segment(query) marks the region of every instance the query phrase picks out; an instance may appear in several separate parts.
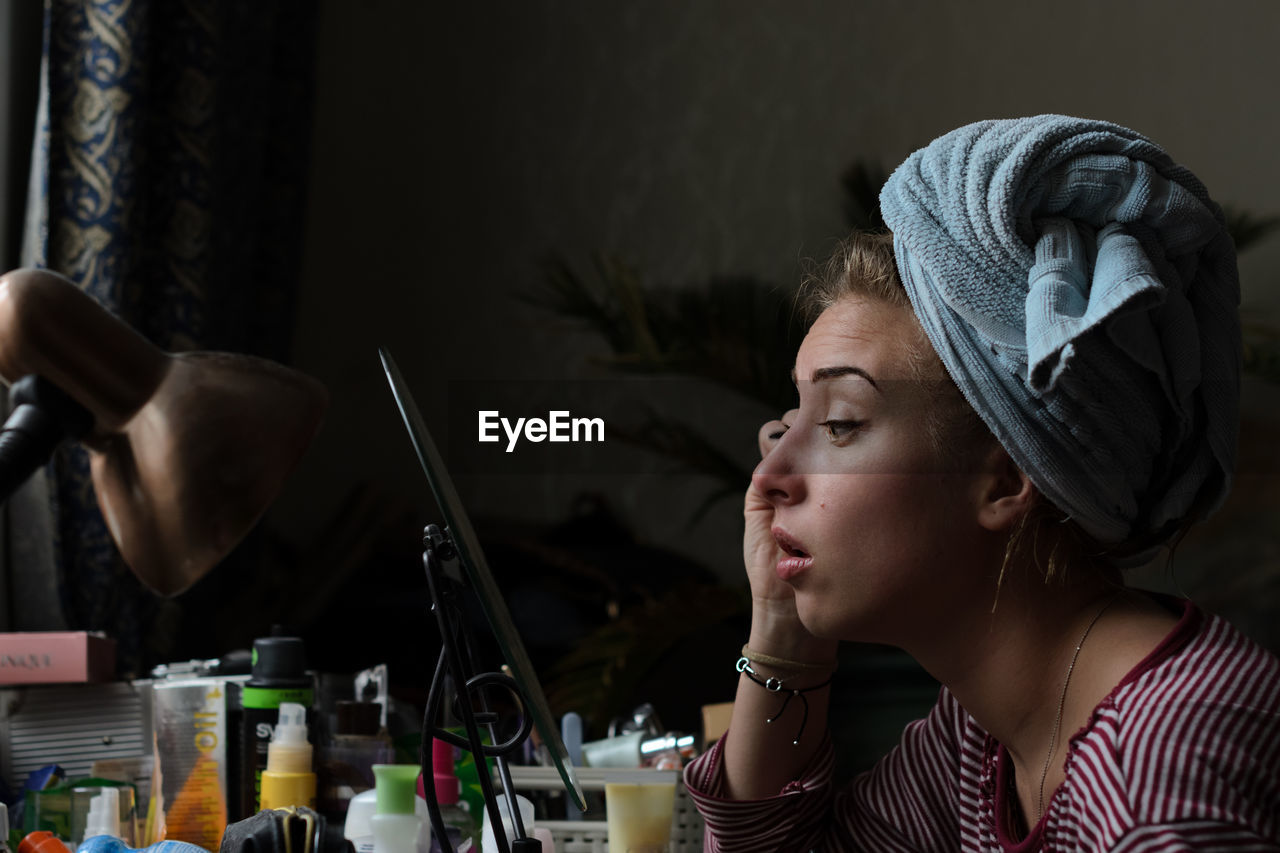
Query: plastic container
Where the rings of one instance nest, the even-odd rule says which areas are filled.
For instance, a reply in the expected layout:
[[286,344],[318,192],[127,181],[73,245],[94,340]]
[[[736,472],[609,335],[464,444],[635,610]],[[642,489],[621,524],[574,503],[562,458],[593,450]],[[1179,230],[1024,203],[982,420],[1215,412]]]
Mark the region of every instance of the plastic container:
[[[703,849],[704,822],[679,780],[680,773],[647,769],[609,769],[575,768],[578,778],[590,801],[603,793],[607,782],[631,782],[666,778],[676,780],[675,807],[669,853],[700,853]],[[607,817],[600,802],[578,821],[550,818],[540,821],[538,827],[551,830],[559,853],[607,853]],[[564,784],[554,767],[510,766],[514,787],[518,790],[543,791],[563,794]]]
[[356,853],[373,853],[374,841],[371,820],[376,812],[376,790],[370,789],[354,796],[349,802],[344,828],[344,837],[351,842]]
[[205,848],[186,842],[175,840],[164,840],[143,848],[133,848],[122,840],[106,835],[101,835],[87,840],[77,848],[76,853],[209,853]]
[[373,765],[393,763],[395,759],[392,743],[381,723],[382,705],[375,702],[344,701],[336,703],[337,728],[329,743],[319,746],[317,752],[317,774],[319,783],[318,810],[327,815],[345,818],[350,800],[360,793],[374,790]]
[[[550,829],[535,826],[535,806],[529,799],[517,794],[516,801],[527,837],[534,838],[542,843],[542,853],[555,853],[556,847],[553,835]],[[482,829],[482,853],[499,853],[495,835],[486,810]],[[499,813],[502,817],[503,830],[510,846],[514,835],[514,828],[508,816],[506,794],[497,794],[495,798]]]
[[376,780],[376,812],[370,820],[373,838],[373,853],[418,853],[418,839],[422,823],[415,813],[415,787],[420,772],[417,765],[380,764],[373,767]]

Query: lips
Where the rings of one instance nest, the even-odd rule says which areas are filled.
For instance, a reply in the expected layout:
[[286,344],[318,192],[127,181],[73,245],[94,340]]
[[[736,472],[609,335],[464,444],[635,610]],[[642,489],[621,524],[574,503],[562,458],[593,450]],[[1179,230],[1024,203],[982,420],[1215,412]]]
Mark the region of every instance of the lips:
[[810,568],[813,564],[813,557],[802,547],[801,543],[781,528],[775,527],[771,532],[780,549],[785,553],[779,560],[776,567],[776,574],[783,582],[788,582]]

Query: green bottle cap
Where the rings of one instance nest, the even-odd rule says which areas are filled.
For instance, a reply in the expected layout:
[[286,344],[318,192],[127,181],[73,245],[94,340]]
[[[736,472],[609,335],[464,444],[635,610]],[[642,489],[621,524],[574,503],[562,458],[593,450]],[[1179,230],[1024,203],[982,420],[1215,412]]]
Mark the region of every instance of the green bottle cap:
[[414,798],[416,791],[416,784],[420,769],[417,765],[383,764],[376,764],[372,766],[375,776],[376,800],[376,814],[414,814],[415,810]]

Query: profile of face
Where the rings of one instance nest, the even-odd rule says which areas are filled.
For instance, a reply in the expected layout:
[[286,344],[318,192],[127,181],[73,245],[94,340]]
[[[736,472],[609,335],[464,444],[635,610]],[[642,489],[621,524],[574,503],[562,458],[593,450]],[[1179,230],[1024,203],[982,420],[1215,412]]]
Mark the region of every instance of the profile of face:
[[[800,406],[786,417],[788,428],[760,463],[753,475],[754,488],[774,507],[773,534],[783,554],[777,573],[794,591],[798,614],[808,630],[816,636],[909,645],[912,632],[943,617],[962,595],[970,595],[992,537],[978,521],[980,495],[987,483],[975,468],[955,465],[929,436],[928,413],[936,398],[936,382],[920,379],[912,369],[911,348],[929,345],[910,310],[874,299],[850,295],[821,313],[800,347],[794,368]],[[990,602],[990,588],[981,593]]]

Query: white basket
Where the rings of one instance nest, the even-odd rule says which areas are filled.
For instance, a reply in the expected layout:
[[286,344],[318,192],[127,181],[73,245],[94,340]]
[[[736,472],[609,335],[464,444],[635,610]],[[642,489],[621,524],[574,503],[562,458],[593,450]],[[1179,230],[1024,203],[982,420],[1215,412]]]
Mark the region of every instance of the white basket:
[[[696,853],[702,850],[704,823],[688,795],[677,772],[643,769],[626,769],[574,767],[575,772],[583,789],[603,791],[606,781],[635,783],[664,780],[676,775],[676,792],[671,837],[670,853]],[[558,853],[609,853],[606,820],[538,820],[537,826],[548,829],[556,843]],[[552,767],[510,766],[513,786],[518,790],[563,790],[563,783],[556,769]]]

